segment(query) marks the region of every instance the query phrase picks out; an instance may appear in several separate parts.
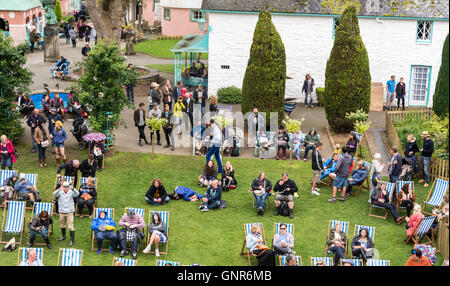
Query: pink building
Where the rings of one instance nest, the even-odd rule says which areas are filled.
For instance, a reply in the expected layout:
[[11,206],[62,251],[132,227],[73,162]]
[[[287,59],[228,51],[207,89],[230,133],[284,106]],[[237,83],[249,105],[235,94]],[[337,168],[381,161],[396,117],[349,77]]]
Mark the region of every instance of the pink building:
[[81,4],[82,0],[60,0],[60,4],[62,13],[63,16],[72,15],[73,15],[73,10],[75,9],[79,9],[79,8]]
[[203,33],[200,28],[198,23],[204,21],[208,22],[208,17],[206,13],[201,11],[202,0],[160,0],[162,11],[162,20],[161,24],[162,28],[162,34],[170,36],[184,36],[188,34],[201,34]]

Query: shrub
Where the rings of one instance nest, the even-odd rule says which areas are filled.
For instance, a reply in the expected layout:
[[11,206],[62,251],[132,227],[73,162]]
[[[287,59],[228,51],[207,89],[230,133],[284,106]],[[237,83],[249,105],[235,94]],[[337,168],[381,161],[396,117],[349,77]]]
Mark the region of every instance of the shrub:
[[71,23],[75,21],[75,17],[73,15],[69,15],[63,18],[63,22],[64,24],[69,23]]
[[319,87],[317,89],[316,87],[316,92],[317,100],[320,105],[323,105],[324,101],[325,92],[325,88]]
[[242,102],[242,90],[234,86],[231,86],[229,87],[220,88],[217,93],[218,98],[219,102],[231,104],[238,104]]
[[54,7],[56,17],[58,22],[62,20],[63,19],[62,14],[61,6],[60,4],[60,0],[56,0],[55,9]]
[[435,93],[433,97],[433,110],[437,115],[442,117],[449,114],[449,79],[448,81],[449,75],[449,35],[447,35],[443,48],[442,56],[442,60],[437,80],[436,85]]

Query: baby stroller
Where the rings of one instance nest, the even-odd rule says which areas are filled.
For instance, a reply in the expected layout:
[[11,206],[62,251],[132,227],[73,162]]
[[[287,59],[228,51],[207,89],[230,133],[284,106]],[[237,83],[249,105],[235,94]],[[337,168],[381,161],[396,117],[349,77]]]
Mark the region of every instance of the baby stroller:
[[399,180],[404,181],[410,181],[412,178],[414,172],[413,168],[413,164],[414,164],[411,160],[407,160],[412,158],[403,158],[402,161],[402,171],[400,175]]
[[88,142],[83,139],[83,136],[89,133],[90,133],[90,131],[84,118],[82,117],[77,118],[79,119],[74,120],[73,124],[73,128],[70,130],[73,135],[76,139],[79,145],[80,149],[86,149],[89,144]]

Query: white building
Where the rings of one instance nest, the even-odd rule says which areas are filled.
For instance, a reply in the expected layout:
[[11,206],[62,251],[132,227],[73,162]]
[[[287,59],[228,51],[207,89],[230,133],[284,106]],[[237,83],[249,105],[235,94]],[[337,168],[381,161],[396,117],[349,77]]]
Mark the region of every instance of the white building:
[[[325,3],[344,3],[339,1],[311,0],[254,0],[250,1],[232,0],[203,0],[202,10],[209,13],[209,54],[208,67],[209,75],[208,90],[213,96],[219,88],[234,85],[241,88],[245,72],[259,12],[265,9],[272,10],[272,20],[285,46],[286,53],[287,75],[291,77],[286,84],[286,97],[296,97],[305,98],[300,93],[305,74],[309,73],[314,79],[317,87],[324,87],[326,63],[333,45],[336,20],[342,12],[335,8],[329,8]],[[406,92],[405,105],[414,106],[432,106],[432,99],[439,70],[443,45],[449,30],[449,0],[415,0],[421,5],[417,6],[410,4],[397,4],[405,1],[379,0],[349,0],[357,3],[359,7],[358,18],[361,36],[368,52],[372,82],[381,82],[384,86],[391,75],[396,75],[396,81],[402,76],[406,83]]]

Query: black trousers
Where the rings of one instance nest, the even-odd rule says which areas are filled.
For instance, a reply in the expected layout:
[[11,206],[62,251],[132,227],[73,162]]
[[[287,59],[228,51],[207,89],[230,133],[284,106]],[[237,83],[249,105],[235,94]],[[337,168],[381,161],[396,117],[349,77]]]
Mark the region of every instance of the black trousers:
[[408,200],[404,200],[400,205],[402,207],[406,207],[407,217],[410,217],[411,211],[412,211],[414,207],[414,203],[412,201]]
[[395,222],[399,216],[398,213],[398,211],[396,205],[387,203],[384,203],[376,202],[375,205],[380,206],[388,210],[391,214],[394,220]]
[[[159,143],[161,138],[160,134],[160,130],[156,130],[156,131],[157,142]],[[151,142],[150,140],[151,143],[153,139],[153,134],[156,132],[152,131],[149,133],[151,134],[150,138]]]
[[403,98],[397,98],[397,104],[399,109],[400,107],[400,101],[402,101],[402,107],[404,111],[405,107],[405,99]]
[[87,201],[80,197],[78,197],[77,199],[78,211],[78,212],[81,216],[84,207],[86,206],[87,207],[89,211],[89,215],[92,215],[93,213],[93,212],[95,201],[94,199],[90,199]]
[[138,126],[139,136],[140,141],[142,139],[146,140],[145,134],[144,130],[145,132],[145,126]]
[[171,145],[171,146],[173,146],[174,142],[172,142],[172,145],[171,144],[170,139],[171,134],[172,132],[172,128],[163,128],[165,136],[166,142],[167,145]]

